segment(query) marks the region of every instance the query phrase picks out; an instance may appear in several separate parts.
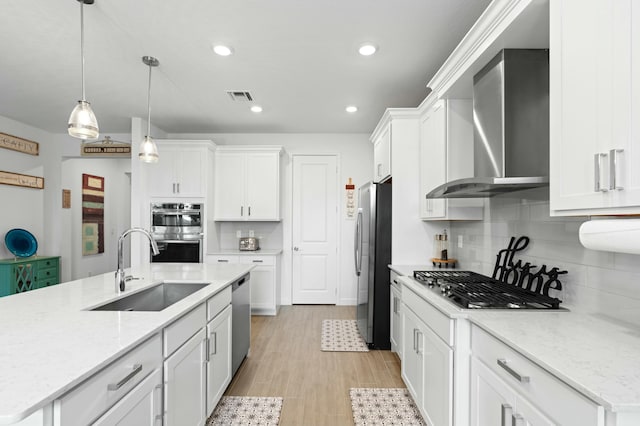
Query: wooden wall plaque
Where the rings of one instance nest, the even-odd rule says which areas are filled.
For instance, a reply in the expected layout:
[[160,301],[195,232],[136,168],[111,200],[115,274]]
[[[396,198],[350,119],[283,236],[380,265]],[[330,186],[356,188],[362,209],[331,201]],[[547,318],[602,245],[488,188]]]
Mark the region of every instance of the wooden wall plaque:
[[44,178],[42,177],[27,175],[4,171],[0,171],[0,184],[16,186],[39,189],[44,189]]
[[0,132],[0,148],[4,148],[32,155],[39,156],[39,144],[33,141]]

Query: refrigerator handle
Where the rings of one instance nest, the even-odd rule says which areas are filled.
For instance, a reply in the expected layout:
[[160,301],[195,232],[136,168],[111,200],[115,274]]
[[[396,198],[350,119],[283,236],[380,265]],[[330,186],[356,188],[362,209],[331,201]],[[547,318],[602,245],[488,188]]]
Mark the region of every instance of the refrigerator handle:
[[361,233],[362,213],[362,209],[358,209],[357,217],[356,222],[356,226],[354,240],[354,255],[355,267],[356,275],[359,276],[361,272],[361,243],[362,237]]

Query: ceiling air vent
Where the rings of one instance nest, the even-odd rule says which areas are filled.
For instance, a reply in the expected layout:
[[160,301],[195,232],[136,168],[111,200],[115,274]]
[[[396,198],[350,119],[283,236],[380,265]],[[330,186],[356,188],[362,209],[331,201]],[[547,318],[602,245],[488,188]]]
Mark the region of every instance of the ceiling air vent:
[[253,98],[249,91],[227,91],[227,93],[232,100],[235,101],[253,101]]

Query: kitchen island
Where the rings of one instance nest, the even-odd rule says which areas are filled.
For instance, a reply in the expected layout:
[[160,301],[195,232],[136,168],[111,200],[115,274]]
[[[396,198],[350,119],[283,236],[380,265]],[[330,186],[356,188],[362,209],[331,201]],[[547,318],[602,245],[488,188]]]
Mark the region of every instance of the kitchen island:
[[[0,320],[2,324],[0,360],[0,424],[14,424],[30,416],[37,417],[50,415],[51,403],[131,350],[154,336],[161,334],[164,328],[169,325],[228,288],[233,281],[248,273],[254,265],[234,264],[154,264],[125,271],[137,278],[127,282],[125,293],[116,292],[113,272],[16,295],[0,298]],[[90,311],[92,308],[165,281],[184,283],[210,283],[201,289],[159,312],[127,311]]]

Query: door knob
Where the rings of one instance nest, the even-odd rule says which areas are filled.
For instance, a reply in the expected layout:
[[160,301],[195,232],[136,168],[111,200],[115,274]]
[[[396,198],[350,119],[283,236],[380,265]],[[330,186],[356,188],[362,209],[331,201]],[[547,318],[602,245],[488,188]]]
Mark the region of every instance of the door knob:
[[293,250],[295,251],[299,251],[299,247],[294,247]]

